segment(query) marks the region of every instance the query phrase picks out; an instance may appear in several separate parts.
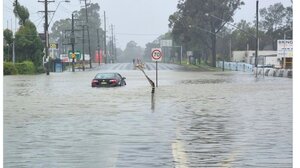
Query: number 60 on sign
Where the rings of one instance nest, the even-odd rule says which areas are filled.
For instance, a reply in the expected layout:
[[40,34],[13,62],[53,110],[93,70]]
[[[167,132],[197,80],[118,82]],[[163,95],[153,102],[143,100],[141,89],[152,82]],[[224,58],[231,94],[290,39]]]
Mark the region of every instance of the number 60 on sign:
[[162,57],[162,55],[161,48],[152,48],[151,56],[153,61],[161,61]]

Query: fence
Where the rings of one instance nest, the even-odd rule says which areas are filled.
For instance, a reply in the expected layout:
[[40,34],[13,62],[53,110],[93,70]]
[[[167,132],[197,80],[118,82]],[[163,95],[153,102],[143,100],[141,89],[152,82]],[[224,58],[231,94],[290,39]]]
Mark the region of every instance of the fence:
[[[264,76],[283,77],[287,77],[292,78],[292,69],[284,69],[266,68],[257,68],[257,73],[256,70],[254,67],[254,65],[245,63],[235,62],[224,62],[224,69],[229,70],[235,71],[252,72],[255,74],[258,73],[256,74]],[[216,66],[220,68],[223,68],[223,61],[218,61],[217,63],[216,61]]]
[[[251,72],[253,72],[254,69],[252,64],[243,63],[239,62],[224,62],[224,69],[235,71]],[[223,68],[223,61],[217,61],[216,63],[217,67],[222,68]]]

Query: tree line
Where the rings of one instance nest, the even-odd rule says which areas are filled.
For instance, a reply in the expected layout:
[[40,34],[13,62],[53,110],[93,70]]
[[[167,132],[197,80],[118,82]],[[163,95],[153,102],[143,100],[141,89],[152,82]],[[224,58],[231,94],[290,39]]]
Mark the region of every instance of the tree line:
[[37,71],[38,70],[42,68],[43,46],[42,42],[38,35],[38,33],[36,27],[33,22],[32,23],[29,19],[29,13],[27,8],[23,6],[16,2],[14,2],[14,11],[13,9],[14,14],[19,20],[19,26],[20,26],[18,30],[15,34],[14,38],[12,30],[6,29],[3,31],[4,39],[4,47],[3,45],[4,53],[4,57],[3,57],[5,62],[12,62],[13,60],[12,55],[13,45],[15,45],[15,55],[17,55],[17,57],[15,57],[15,62],[18,62],[31,61],[34,65]]
[[[113,38],[109,38],[105,44],[104,39],[105,33],[102,24],[100,14],[100,7],[98,3],[91,3],[87,9],[89,20],[86,24],[86,16],[85,9],[81,9],[73,12],[75,20],[75,46],[76,50],[84,50],[88,54],[87,26],[90,32],[90,45],[91,55],[95,55],[96,50],[100,47],[103,50],[106,45],[109,54],[118,55],[117,59],[120,61],[129,61],[135,58],[143,58],[150,61],[151,48],[160,47],[159,41],[165,39],[172,39],[175,46],[183,46],[183,54],[187,51],[193,51],[197,57],[214,66],[217,59],[225,55],[228,61],[230,58],[230,50],[254,50],[256,43],[254,36],[256,32],[255,17],[251,23],[243,20],[234,25],[233,20],[235,12],[245,3],[241,0],[179,0],[177,6],[177,11],[169,16],[169,26],[172,30],[163,34],[153,41],[146,44],[145,48],[139,46],[133,40],[128,42],[124,51],[119,48],[117,48]],[[36,27],[29,19],[29,13],[26,7],[19,4],[14,3],[14,13],[19,20],[20,27],[16,33],[14,40],[12,30],[7,29],[3,30],[5,42],[4,49],[4,61],[12,61],[12,46],[15,40],[16,62],[20,62],[28,60],[33,62],[36,67],[42,67],[44,45],[39,37]],[[259,50],[267,49],[272,50],[277,50],[277,39],[283,39],[284,33],[287,39],[292,39],[293,10],[292,6],[284,7],[281,3],[277,3],[265,8],[259,9]],[[55,21],[51,29],[50,38],[50,42],[58,43],[62,53],[66,53],[70,49],[71,33],[71,15],[68,18]],[[172,51],[171,55],[176,55],[176,59],[179,60],[179,49]],[[100,40],[98,38],[97,33],[98,33]]]
[[[228,60],[230,59],[229,50],[255,50],[256,40],[255,36],[256,30],[255,19],[253,23],[242,20],[235,25],[232,24],[235,11],[239,9],[245,3],[240,0],[180,0],[177,6],[178,10],[169,17],[169,26],[171,29],[172,39],[178,44],[183,45],[185,50],[190,50],[195,52],[200,59],[205,59],[206,62],[210,62],[213,67],[215,67],[218,55],[226,55]],[[267,49],[272,50],[277,50],[277,39],[283,39],[285,32],[288,38],[292,38],[292,27],[293,21],[292,10],[293,10],[292,6],[284,7],[281,3],[277,3],[266,8],[259,9],[259,50]],[[231,45],[229,49],[228,45],[231,40]]]

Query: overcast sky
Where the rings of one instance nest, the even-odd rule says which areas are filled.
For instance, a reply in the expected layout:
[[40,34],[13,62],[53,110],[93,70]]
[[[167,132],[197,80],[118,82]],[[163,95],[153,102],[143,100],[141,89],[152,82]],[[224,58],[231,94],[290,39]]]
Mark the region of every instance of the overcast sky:
[[[106,10],[107,21],[107,25],[114,24],[117,42],[117,47],[124,49],[130,40],[137,42],[139,46],[145,47],[145,44],[154,40],[160,35],[165,33],[169,30],[168,25],[168,17],[176,11],[176,7],[178,0],[91,0],[92,3],[100,3],[100,8],[101,19],[103,19],[103,11]],[[61,2],[58,7],[60,0],[55,0],[55,2],[49,3],[49,10],[54,10],[57,8],[56,12],[51,23],[53,23],[57,20],[61,19],[70,18],[72,11],[80,9],[84,5],[84,1],[76,0],[70,0],[70,3]],[[39,32],[43,32],[43,21],[44,23],[43,13],[39,12],[44,10],[44,4],[35,0],[18,0],[21,5],[27,7],[30,13],[30,20],[35,23]],[[255,18],[256,0],[244,0],[245,4],[240,10],[236,11],[235,18],[235,23],[242,19],[252,22]],[[12,11],[13,7],[12,5],[14,0],[4,0],[3,7],[3,28],[12,27],[15,31],[15,19]],[[291,6],[291,0],[259,0],[259,7],[262,8],[280,2],[285,6]],[[51,19],[52,15],[50,15],[49,20]],[[108,32],[109,36],[112,32]]]

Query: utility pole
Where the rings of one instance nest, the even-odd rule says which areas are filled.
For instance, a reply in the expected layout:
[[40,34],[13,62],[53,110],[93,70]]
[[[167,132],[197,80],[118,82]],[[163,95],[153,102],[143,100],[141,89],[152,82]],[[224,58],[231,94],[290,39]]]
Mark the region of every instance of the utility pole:
[[[75,56],[76,58],[75,49],[75,44],[78,44],[74,42],[76,42],[75,31],[83,31],[83,60],[85,60],[84,55],[84,26],[87,26],[85,25],[79,25],[83,27],[82,29],[75,29],[75,20],[79,20],[78,19],[74,19],[74,13],[72,13],[71,26],[71,30],[64,30],[67,31],[71,32],[70,37],[70,42],[62,45],[71,45],[72,48],[71,52],[72,64],[72,72],[75,72]],[[83,65],[83,70],[85,69],[85,65]]]
[[106,15],[104,10],[104,49],[105,63],[107,63],[107,53],[106,38]]
[[111,34],[112,32],[111,37],[111,60],[114,60],[114,52],[113,54],[114,49],[114,45],[113,32],[113,26],[111,23]]
[[97,30],[97,42],[98,56],[98,63],[100,67],[100,45],[99,32],[99,27]]
[[[52,2],[56,2],[54,1],[45,0],[43,1],[37,1],[39,2],[43,2],[45,7],[44,6],[44,11],[40,11],[45,13],[44,33],[45,39],[45,58],[48,59],[47,67],[46,70],[46,74],[49,75],[50,73],[50,62],[48,47],[49,47],[48,30],[49,25],[48,22],[48,3]],[[53,12],[52,10],[51,12]],[[16,1],[17,3],[17,0]]]
[[259,40],[258,35],[258,9],[259,1],[257,0],[256,3],[256,43],[255,58],[255,63],[256,73],[255,77],[257,77],[257,73],[258,69],[257,70],[258,66],[257,68],[258,60],[257,62],[258,54],[258,46],[259,48],[258,44]]
[[82,27],[81,32],[82,30],[82,70],[85,71],[85,61],[84,48],[85,48],[84,45],[84,39],[85,33],[84,35],[85,28],[83,28],[87,25],[82,24],[84,25],[77,25]]
[[92,59],[91,51],[90,46],[90,36],[88,23],[88,19],[87,4],[87,0],[84,0],[85,4],[85,8],[86,18],[87,34],[88,38],[88,46],[90,47],[88,47],[90,58],[89,62],[90,64],[90,68],[92,68],[92,61],[91,63]]
[[[12,49],[12,60],[14,65],[15,63],[15,34],[16,30],[14,33],[13,28],[12,23],[13,25],[12,21],[13,22],[11,18],[11,29],[13,33],[13,41],[12,46],[13,44]],[[16,0],[16,6],[18,3],[18,1]],[[17,6],[16,7],[17,9]]]
[[114,63],[116,62],[117,58],[117,48],[116,35],[114,35],[114,41],[115,43],[114,48],[114,52],[115,56]]
[[75,39],[74,30],[74,15],[72,12],[72,26],[71,35],[71,39],[72,53],[72,72],[75,72],[74,64],[75,60],[75,55],[74,51],[75,53],[74,48]]
[[85,28],[84,29],[85,25],[81,25],[82,27],[82,39],[83,37],[82,42],[82,48],[83,62],[83,68],[82,66],[84,72],[85,70],[85,50],[84,52],[85,46],[84,44],[85,40],[84,36],[85,38],[85,32],[84,34]]

